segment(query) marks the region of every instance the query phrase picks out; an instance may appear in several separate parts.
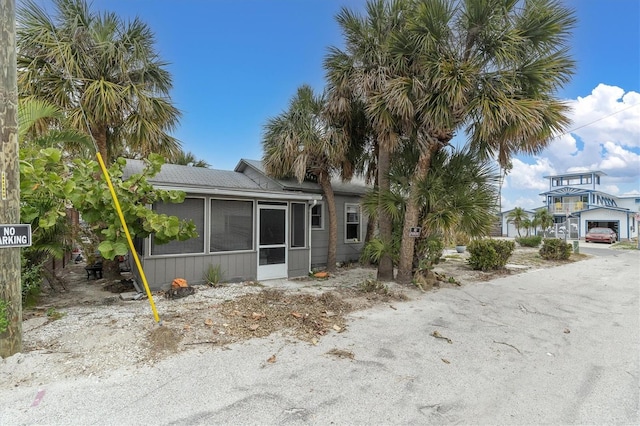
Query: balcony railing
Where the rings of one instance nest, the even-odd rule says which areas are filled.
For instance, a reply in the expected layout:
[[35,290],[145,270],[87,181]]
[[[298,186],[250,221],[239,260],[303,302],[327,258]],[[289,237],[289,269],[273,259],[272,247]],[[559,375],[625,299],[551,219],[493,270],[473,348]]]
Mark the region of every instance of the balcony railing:
[[549,209],[551,213],[558,214],[569,212],[570,213],[587,209],[589,205],[585,202],[577,201],[579,202],[560,202],[552,203]]

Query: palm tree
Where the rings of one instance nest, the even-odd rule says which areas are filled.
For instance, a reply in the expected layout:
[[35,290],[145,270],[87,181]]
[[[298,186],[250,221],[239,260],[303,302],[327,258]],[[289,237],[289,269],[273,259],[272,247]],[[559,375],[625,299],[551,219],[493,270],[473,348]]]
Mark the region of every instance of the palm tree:
[[75,129],[91,134],[95,142],[96,149],[108,164],[119,155],[144,156],[154,152],[170,158],[179,153],[180,143],[167,133],[176,126],[181,113],[172,105],[169,95],[172,85],[170,74],[165,68],[167,64],[160,60],[154,46],[154,36],[149,27],[137,18],[127,23],[112,13],[92,13],[85,0],[54,0],[56,16],[51,18],[34,0],[27,0],[17,11],[18,86],[21,98],[45,99],[65,112]]
[[275,118],[270,118],[265,125],[262,142],[263,148],[263,164],[268,175],[278,178],[294,177],[301,183],[307,175],[315,176],[324,194],[328,209],[329,239],[327,258],[327,270],[332,273],[336,269],[337,222],[335,198],[331,182],[331,177],[344,160],[346,153],[346,138],[332,128],[323,117],[325,102],[324,96],[315,96],[311,87],[307,85],[300,86],[290,102],[288,109]]
[[535,211],[534,218],[532,224],[534,228],[540,226],[546,238],[549,229],[553,224],[553,217],[546,208]]
[[525,221],[529,220],[528,215],[523,208],[519,207],[515,207],[512,211],[508,213],[507,217],[507,221],[513,223],[516,228],[519,237],[521,236],[520,229],[525,225]]
[[201,159],[197,159],[195,155],[191,152],[185,152],[181,150],[179,154],[174,158],[167,161],[172,164],[183,165],[194,167],[209,168],[210,164],[205,161]]
[[[441,150],[434,154],[429,172],[425,178],[419,182],[418,190],[420,211],[418,223],[422,230],[420,236],[415,238],[417,247],[412,264],[413,272],[417,271],[429,248],[430,241],[441,240],[456,233],[462,233],[471,237],[478,237],[488,234],[494,219],[497,173],[489,164],[478,160],[474,152],[465,147],[464,149]],[[364,206],[366,212],[375,206],[376,200],[382,199],[394,220],[394,252],[393,258],[398,259],[405,211],[409,200],[409,186],[415,165],[420,155],[414,144],[406,144],[398,154],[404,161],[394,161],[390,171],[391,189],[389,193],[365,197]],[[370,256],[375,260],[379,255],[380,242],[375,241],[372,245],[365,248],[365,255]]]
[[[402,3],[405,18],[392,27],[374,26],[386,32],[369,43],[353,41],[355,33],[347,33],[346,46],[363,45],[366,52],[373,52],[380,61],[367,61],[367,56],[349,51],[351,60],[332,61],[333,69],[346,70],[336,76],[353,75],[360,78],[333,77],[333,81],[344,82],[352,87],[352,92],[366,99],[369,112],[379,135],[395,135],[397,140],[408,140],[417,145],[420,153],[409,187],[410,195],[406,210],[397,281],[406,282],[410,281],[414,244],[409,231],[419,223],[418,182],[428,174],[433,155],[450,143],[456,132],[465,131],[473,148],[483,158],[496,157],[501,165],[506,165],[513,154],[520,152],[537,153],[547,145],[553,136],[567,125],[566,106],[552,95],[569,80],[574,66],[566,48],[567,37],[575,22],[571,12],[552,0],[526,0],[522,3],[511,0],[467,0],[459,2],[451,0],[410,0]],[[378,0],[369,3],[367,20],[354,18],[347,22],[378,22],[376,12],[391,9],[400,2]],[[379,167],[383,168],[383,153],[389,153],[388,149],[380,149]],[[363,76],[382,76],[373,84]]]
[[[329,99],[327,108],[332,117],[350,115],[352,105],[362,105],[372,134],[373,146],[376,156],[376,178],[381,194],[390,190],[389,170],[392,154],[401,142],[401,118],[394,115],[385,94],[386,87],[393,76],[391,67],[392,59],[391,40],[405,23],[408,2],[404,0],[372,0],[367,2],[366,9],[367,16],[363,18],[344,8],[338,13],[337,20],[344,34],[345,44],[344,50],[334,47],[330,48],[324,64],[327,74]],[[376,213],[381,243],[386,249],[379,259],[377,278],[385,281],[393,279],[392,240],[392,219],[389,211],[385,211],[384,204],[381,199]]]

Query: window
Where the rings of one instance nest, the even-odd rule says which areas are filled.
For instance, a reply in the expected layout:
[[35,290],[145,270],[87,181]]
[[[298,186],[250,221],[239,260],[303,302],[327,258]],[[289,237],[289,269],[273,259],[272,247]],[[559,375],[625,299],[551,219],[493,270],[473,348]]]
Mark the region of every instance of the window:
[[253,202],[249,201],[221,200],[211,199],[211,215],[210,252],[234,251],[241,250],[249,250],[253,249]]
[[346,242],[360,242],[360,220],[361,216],[360,211],[360,206],[356,204],[345,204],[345,238]]
[[323,203],[318,203],[311,208],[311,225],[312,229],[324,229],[323,214]]
[[183,241],[174,241],[164,244],[156,244],[154,238],[151,239],[151,255],[162,255],[192,253],[204,253],[204,199],[200,198],[186,198],[183,203],[154,203],[153,210],[159,214],[165,214],[171,216],[175,216],[182,220],[191,220],[195,224],[198,237]]
[[290,236],[290,240],[291,247],[305,247],[306,211],[306,205],[303,203],[292,203],[290,215],[291,219]]
[[567,178],[566,179],[566,185],[577,185],[581,183],[580,178],[581,177],[569,177]]

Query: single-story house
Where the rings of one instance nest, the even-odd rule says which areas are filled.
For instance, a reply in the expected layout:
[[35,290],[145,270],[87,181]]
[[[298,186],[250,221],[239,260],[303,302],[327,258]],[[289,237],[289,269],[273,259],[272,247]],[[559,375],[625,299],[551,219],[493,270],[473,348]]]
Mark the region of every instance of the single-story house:
[[[174,241],[161,245],[154,242],[152,236],[136,242],[136,249],[151,290],[168,289],[175,278],[184,278],[190,284],[204,283],[204,274],[211,266],[220,268],[224,281],[265,280],[306,276],[315,269],[327,266],[328,212],[319,184],[311,180],[304,181],[276,179],[268,177],[260,161],[241,159],[233,171],[211,169],[170,164],[164,164],[158,174],[148,181],[158,189],[185,191],[187,197],[181,204],[157,203],[152,206],[155,211],[193,221],[199,237],[183,241]],[[368,219],[362,213],[360,201],[368,189],[366,185],[337,181],[332,183],[335,193],[337,217],[337,262],[358,261],[362,250]],[[124,172],[125,177],[143,171],[144,163],[139,160],[127,160]]]
[[[509,214],[516,209],[511,209],[503,212],[501,216],[502,224],[503,236],[516,237],[518,236],[517,228],[513,222],[509,218]],[[535,213],[534,211],[524,210],[524,212],[529,220],[533,220]],[[520,231],[520,235],[524,237],[527,233],[527,230],[521,226]]]

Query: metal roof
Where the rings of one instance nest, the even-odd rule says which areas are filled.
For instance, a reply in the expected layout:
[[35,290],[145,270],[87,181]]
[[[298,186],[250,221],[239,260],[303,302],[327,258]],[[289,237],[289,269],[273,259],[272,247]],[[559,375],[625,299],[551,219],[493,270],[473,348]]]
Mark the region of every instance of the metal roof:
[[[156,184],[198,188],[213,188],[247,190],[263,190],[258,184],[244,174],[239,172],[170,164],[164,164],[158,174],[149,180],[150,183]],[[136,160],[128,159],[123,173],[127,177],[133,174],[142,173],[144,166],[144,162],[140,160]]]
[[[296,179],[277,179],[269,177],[266,172],[261,161],[257,160],[241,159],[235,169],[236,171],[241,172],[248,166],[251,167],[266,177],[279,184],[283,189],[317,193],[321,193],[322,189],[318,183],[309,181],[298,182]],[[371,188],[363,182],[356,181],[348,182],[344,182],[340,179],[333,178],[331,182],[335,193],[346,195],[350,194],[359,196],[364,194]]]
[[542,178],[552,178],[565,177],[582,176],[586,175],[591,174],[599,176],[606,176],[607,174],[601,171],[575,171],[573,172],[568,172],[563,174],[542,176],[544,177]]

